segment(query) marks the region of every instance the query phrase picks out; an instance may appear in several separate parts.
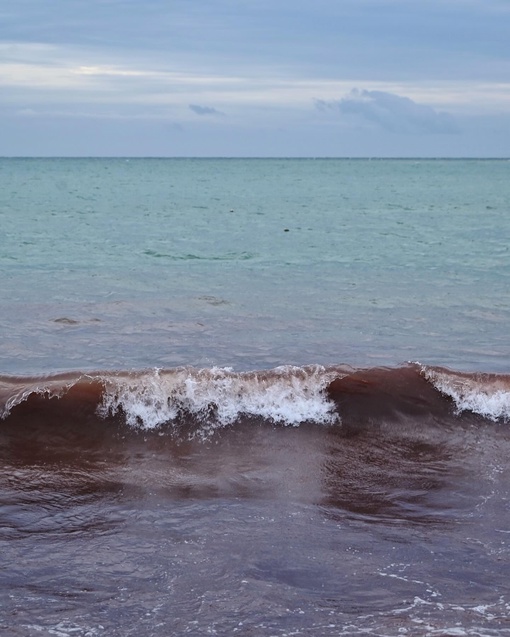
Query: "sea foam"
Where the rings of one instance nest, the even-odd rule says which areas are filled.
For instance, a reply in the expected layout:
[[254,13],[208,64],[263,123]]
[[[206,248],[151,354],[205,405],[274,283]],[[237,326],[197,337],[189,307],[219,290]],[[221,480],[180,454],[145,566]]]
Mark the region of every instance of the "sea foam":
[[458,412],[470,411],[493,421],[510,421],[510,378],[507,376],[491,374],[470,374],[424,366],[422,366],[422,374],[436,389],[453,400]]
[[209,430],[233,424],[240,416],[257,418],[284,425],[297,426],[305,421],[321,424],[334,424],[338,419],[334,404],[328,400],[324,392],[329,376],[321,366],[307,368],[284,366],[265,372],[234,373],[230,368],[216,368],[199,370],[184,368],[169,373],[155,370],[132,377],[107,378],[98,414],[105,417],[123,413],[128,426],[150,430],[175,421],[184,414],[202,422]]

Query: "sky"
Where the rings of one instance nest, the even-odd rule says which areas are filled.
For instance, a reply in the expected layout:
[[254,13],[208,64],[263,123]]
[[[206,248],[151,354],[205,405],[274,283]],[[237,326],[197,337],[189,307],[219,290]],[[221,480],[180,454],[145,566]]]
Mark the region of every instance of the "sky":
[[436,157],[510,157],[510,0],[15,0],[0,0],[0,156],[125,156]]

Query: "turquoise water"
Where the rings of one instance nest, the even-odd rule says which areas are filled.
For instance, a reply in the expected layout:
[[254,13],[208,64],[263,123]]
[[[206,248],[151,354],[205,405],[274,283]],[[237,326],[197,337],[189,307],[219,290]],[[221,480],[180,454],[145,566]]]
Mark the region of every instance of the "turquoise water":
[[1,159],[0,168],[1,371],[5,373],[36,373],[72,369],[229,365],[241,370],[291,363],[351,364],[356,365],[398,364],[410,360],[474,370],[507,371],[510,348],[507,332],[510,316],[508,285],[510,281],[510,161],[479,160],[113,159]]

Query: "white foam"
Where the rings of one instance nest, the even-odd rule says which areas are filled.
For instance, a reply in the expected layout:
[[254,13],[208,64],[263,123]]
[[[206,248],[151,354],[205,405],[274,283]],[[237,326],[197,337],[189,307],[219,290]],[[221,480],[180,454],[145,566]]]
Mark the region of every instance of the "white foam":
[[124,413],[128,426],[154,430],[166,423],[175,422],[180,414],[186,413],[198,420],[209,430],[232,424],[242,416],[259,417],[274,423],[297,426],[305,421],[332,425],[338,418],[333,403],[328,400],[323,390],[331,378],[324,368],[318,366],[305,368],[285,366],[266,372],[236,373],[227,368],[217,368],[198,370],[185,368],[166,372],[156,370],[139,375],[134,378],[121,377],[105,380],[105,391],[98,413],[103,416]]
[[452,372],[422,366],[422,374],[429,381],[444,395],[450,397],[454,402],[459,412],[468,411],[478,414],[493,421],[502,420],[506,421],[510,420],[510,379],[506,376],[501,376],[485,374],[472,375]]

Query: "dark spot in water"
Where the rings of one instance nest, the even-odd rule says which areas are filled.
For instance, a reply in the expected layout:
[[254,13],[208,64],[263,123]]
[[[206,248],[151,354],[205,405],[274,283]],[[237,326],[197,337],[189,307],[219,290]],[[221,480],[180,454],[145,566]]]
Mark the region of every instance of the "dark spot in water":
[[56,323],[67,325],[75,325],[79,324],[79,321],[65,317],[61,317],[53,320]]
[[227,305],[229,304],[229,302],[223,299],[213,296],[207,295],[202,296],[198,297],[199,300],[204,301],[210,305],[214,306]]

